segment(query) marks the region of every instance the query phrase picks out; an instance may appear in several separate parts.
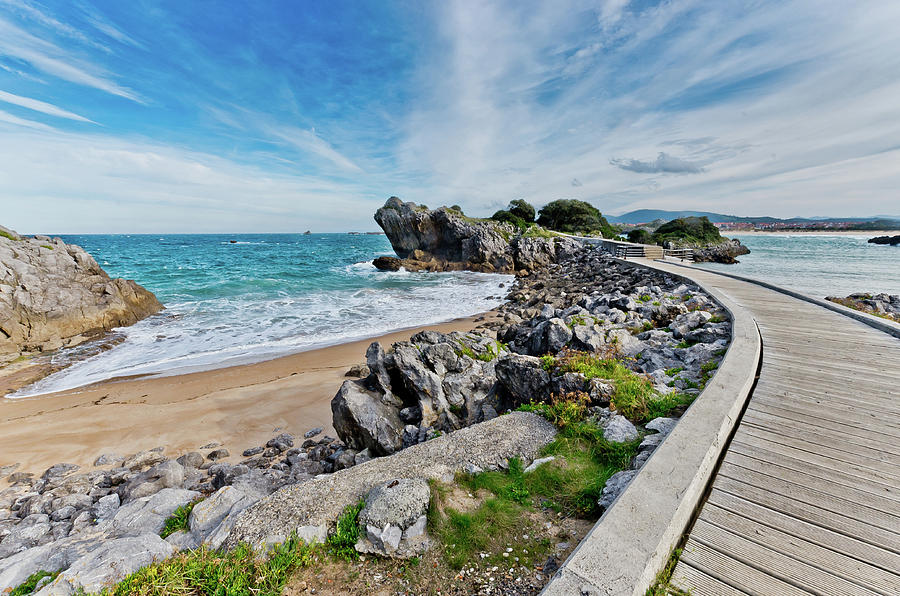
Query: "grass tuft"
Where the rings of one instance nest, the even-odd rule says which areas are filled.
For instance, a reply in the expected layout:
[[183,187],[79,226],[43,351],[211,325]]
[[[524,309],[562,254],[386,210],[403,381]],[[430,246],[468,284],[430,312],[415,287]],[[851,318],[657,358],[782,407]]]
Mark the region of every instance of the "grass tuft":
[[355,561],[359,559],[359,555],[355,549],[355,545],[360,536],[359,515],[365,504],[363,500],[353,505],[348,505],[337,521],[334,532],[329,535],[326,541],[326,545],[330,554],[338,558],[350,561]]
[[[60,571],[52,572],[48,572],[43,570],[39,570],[31,575],[20,585],[12,589],[8,594],[10,596],[25,596],[33,593],[38,583],[43,579],[48,576],[52,582],[60,573]],[[0,234],[4,234],[0,230]]]
[[166,521],[160,536],[164,539],[176,532],[189,529],[189,516],[195,505],[203,499],[198,499],[187,504],[178,507]]

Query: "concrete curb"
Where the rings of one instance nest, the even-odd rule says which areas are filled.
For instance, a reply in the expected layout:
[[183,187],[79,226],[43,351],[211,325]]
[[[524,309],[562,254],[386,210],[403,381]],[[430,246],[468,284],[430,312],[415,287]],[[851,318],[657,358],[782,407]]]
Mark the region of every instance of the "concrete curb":
[[595,595],[643,595],[668,560],[691,521],[752,390],[762,355],[761,337],[755,321],[748,311],[714,288],[708,288],[688,277],[651,264],[628,260],[631,264],[660,270],[702,287],[730,312],[733,323],[732,342],[716,374],[628,486],[569,557],[542,592],[546,596],[590,594]]
[[706,269],[673,261],[662,260],[661,263],[712,273],[758,285],[778,292],[819,306],[857,320],[879,330],[900,338],[900,324],[853,309],[839,304],[807,295],[797,291],[781,287],[764,281],[735,274]]

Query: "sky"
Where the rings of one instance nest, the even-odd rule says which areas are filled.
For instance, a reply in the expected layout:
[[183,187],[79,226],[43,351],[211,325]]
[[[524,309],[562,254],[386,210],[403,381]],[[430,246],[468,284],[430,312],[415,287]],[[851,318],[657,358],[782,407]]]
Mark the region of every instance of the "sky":
[[518,197],[539,206],[558,198],[584,199],[610,215],[640,208],[704,210],[738,215],[803,216],[900,215],[900,3],[895,0],[619,0],[491,1],[174,1],[0,0],[0,223],[25,233],[319,232],[378,229],[371,215],[391,195],[431,206],[458,204],[470,215],[486,216]]

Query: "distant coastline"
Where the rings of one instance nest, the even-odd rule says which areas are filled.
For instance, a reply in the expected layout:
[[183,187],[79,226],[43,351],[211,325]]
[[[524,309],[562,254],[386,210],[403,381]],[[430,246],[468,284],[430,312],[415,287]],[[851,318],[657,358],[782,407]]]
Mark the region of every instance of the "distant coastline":
[[855,236],[872,237],[882,235],[890,235],[897,231],[885,230],[818,230],[759,230],[755,229],[753,230],[721,230],[725,236],[756,235],[800,235],[845,236]]

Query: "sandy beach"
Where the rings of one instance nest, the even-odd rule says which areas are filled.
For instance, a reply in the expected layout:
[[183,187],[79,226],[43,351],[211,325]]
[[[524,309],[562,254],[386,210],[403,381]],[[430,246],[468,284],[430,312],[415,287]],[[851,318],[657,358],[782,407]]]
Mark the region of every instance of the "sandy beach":
[[89,468],[97,456],[104,453],[129,454],[163,445],[168,456],[176,456],[210,443],[220,443],[231,452],[231,461],[241,460],[240,453],[247,448],[263,444],[277,432],[289,432],[298,437],[313,427],[323,427],[332,434],[330,402],[351,366],[365,361],[365,351],[373,340],[387,347],[393,342],[404,340],[423,328],[444,332],[472,330],[487,313],[431,326],[413,328],[363,340],[297,353],[258,363],[165,377],[113,380],[74,390],[21,399],[0,398],[0,466],[19,463],[19,471],[39,473],[55,463],[66,462]]
[[900,230],[770,230],[722,230],[723,235],[729,236],[754,235],[819,235],[842,236],[864,236],[866,237],[889,236],[900,234]]

